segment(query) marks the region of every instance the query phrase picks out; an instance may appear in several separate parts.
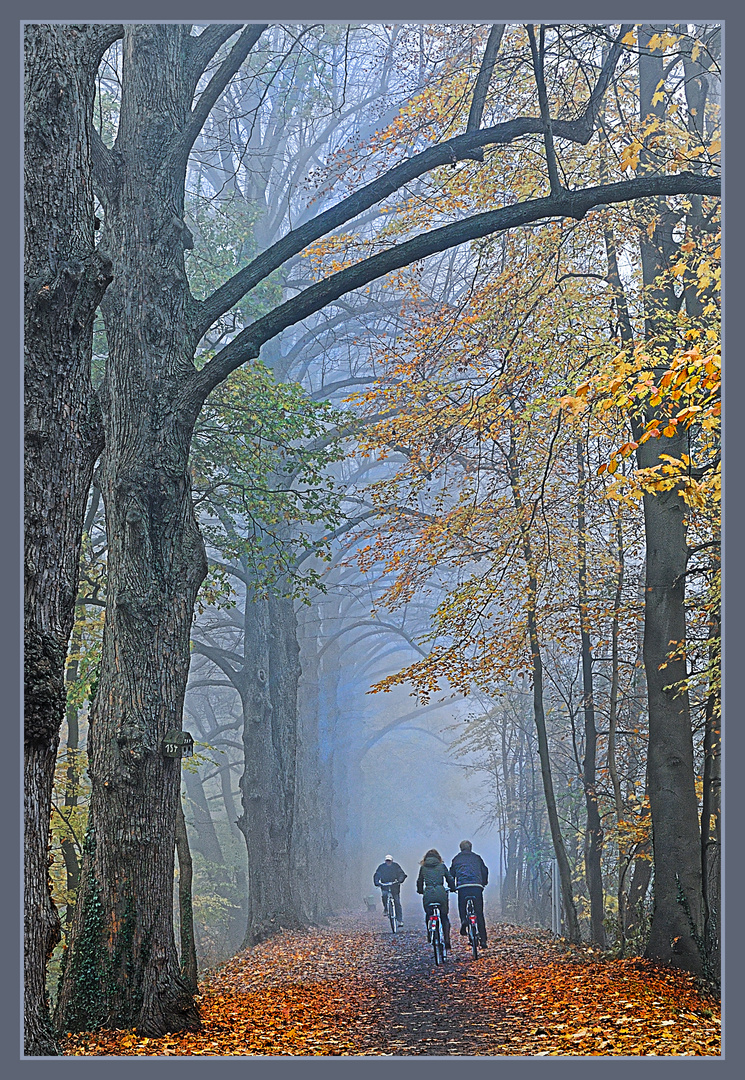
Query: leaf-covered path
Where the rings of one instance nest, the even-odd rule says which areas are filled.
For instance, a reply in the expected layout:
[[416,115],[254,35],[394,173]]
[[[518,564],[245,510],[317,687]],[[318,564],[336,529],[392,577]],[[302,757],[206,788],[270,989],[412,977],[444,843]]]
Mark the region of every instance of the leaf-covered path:
[[610,961],[586,948],[573,948],[544,932],[506,925],[492,926],[488,953],[473,961],[463,939],[453,933],[454,952],[442,968],[434,968],[421,916],[410,918],[395,938],[377,911],[374,915],[345,915],[332,926],[305,932],[285,933],[238,956],[205,979],[201,989],[202,1032],[150,1040],[122,1030],[67,1036],[64,1052],[73,1055],[356,1055],[538,1055],[719,1055],[720,1025],[718,1003],[700,991],[691,976],[654,967],[642,960]]

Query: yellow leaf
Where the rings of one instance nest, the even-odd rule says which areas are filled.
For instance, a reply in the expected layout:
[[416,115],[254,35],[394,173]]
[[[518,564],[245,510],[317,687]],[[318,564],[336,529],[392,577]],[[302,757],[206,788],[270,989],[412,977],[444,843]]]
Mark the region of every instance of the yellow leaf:
[[635,171],[639,163],[639,157],[641,149],[641,145],[637,140],[633,140],[629,145],[623,148],[620,157],[620,165],[622,169],[630,169]]

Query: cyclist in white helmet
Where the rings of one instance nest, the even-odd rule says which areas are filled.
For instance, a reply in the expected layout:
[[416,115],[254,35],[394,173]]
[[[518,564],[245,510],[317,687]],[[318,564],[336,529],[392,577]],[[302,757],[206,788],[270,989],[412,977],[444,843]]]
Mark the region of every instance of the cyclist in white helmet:
[[387,913],[387,903],[386,892],[391,891],[394,901],[396,919],[399,924],[403,923],[400,899],[400,887],[407,876],[399,864],[393,860],[393,856],[389,854],[385,856],[385,861],[378,866],[373,876],[373,882],[376,887],[381,887],[381,894],[384,917]]

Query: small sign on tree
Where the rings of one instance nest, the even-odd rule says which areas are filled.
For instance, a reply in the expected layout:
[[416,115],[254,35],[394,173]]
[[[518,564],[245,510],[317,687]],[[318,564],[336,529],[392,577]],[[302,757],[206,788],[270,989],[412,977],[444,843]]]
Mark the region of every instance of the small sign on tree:
[[178,758],[192,755],[194,751],[194,744],[193,737],[187,732],[176,729],[172,729],[167,732],[162,744],[162,750],[163,756],[170,758]]

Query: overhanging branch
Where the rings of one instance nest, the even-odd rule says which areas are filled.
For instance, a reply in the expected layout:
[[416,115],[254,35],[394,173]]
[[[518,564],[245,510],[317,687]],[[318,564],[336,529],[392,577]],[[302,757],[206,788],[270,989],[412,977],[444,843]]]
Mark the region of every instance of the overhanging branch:
[[691,194],[719,196],[720,179],[688,173],[666,176],[651,176],[572,191],[563,190],[557,195],[515,204],[477,215],[419,235],[334,274],[310,287],[251,324],[189,380],[177,402],[177,409],[182,416],[195,418],[210,392],[246,361],[258,357],[261,347],[288,327],[319,311],[347,293],[362,287],[392,271],[461,244],[529,223],[554,218],[568,217],[579,220],[596,207],[646,198]]

